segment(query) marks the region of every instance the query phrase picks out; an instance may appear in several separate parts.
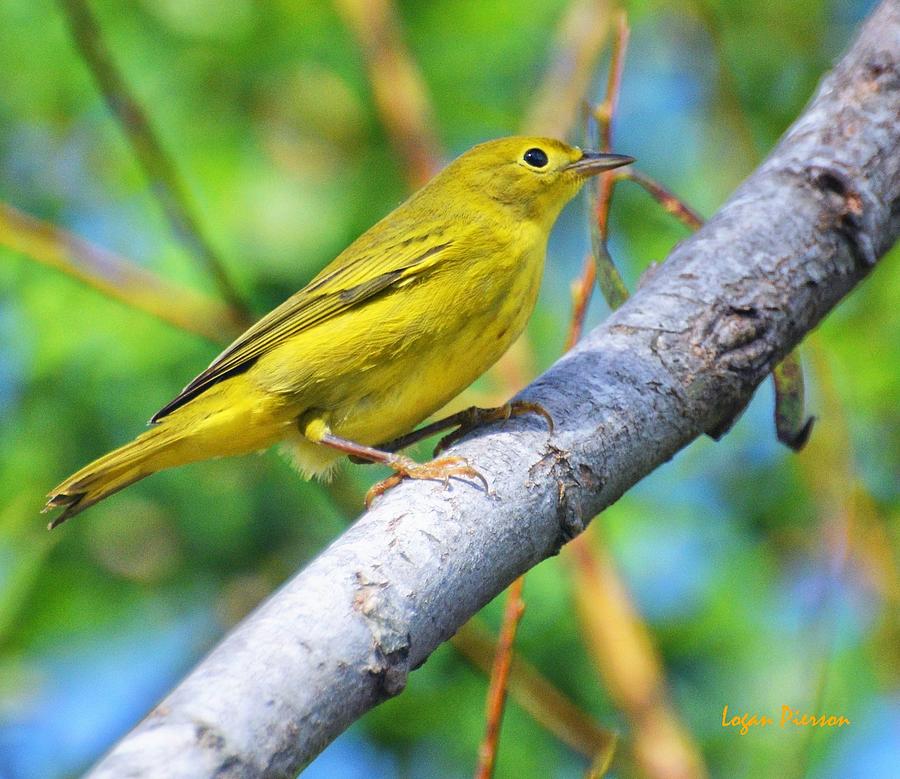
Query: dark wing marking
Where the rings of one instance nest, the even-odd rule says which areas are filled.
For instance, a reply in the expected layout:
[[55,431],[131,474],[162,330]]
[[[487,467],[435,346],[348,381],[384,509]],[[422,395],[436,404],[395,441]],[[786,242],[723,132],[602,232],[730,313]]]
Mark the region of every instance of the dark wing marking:
[[249,369],[260,356],[296,334],[325,321],[386,290],[398,281],[409,277],[433,265],[428,261],[451,247],[451,241],[432,245],[412,257],[400,259],[399,267],[372,274],[388,265],[384,260],[377,262],[368,257],[363,257],[336,268],[327,268],[314,280],[251,327],[223,352],[170,402],[153,416],[149,422],[155,423],[199,395],[214,384]]

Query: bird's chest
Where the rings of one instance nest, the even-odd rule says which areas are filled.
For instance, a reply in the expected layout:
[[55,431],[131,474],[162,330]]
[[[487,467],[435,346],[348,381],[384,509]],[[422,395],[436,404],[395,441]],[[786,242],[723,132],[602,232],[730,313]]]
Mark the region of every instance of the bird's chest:
[[[440,408],[491,367],[522,332],[535,305],[543,272],[544,246],[532,250],[483,263],[473,257],[451,286],[437,276],[408,291],[417,298],[421,314],[416,326],[407,328],[400,348],[390,357],[391,371],[367,370],[365,397],[353,401],[351,413],[337,412],[347,423],[338,425],[346,436],[367,442],[386,440],[401,434]],[[383,385],[378,382],[379,377],[386,378],[389,373],[391,381]],[[379,414],[367,413],[369,406],[378,408]],[[453,294],[447,294],[448,287],[455,287]]]
[[442,279],[435,279],[435,287],[441,290],[429,312],[436,320],[432,333],[439,333],[437,340],[442,342],[447,361],[465,368],[466,375],[476,370],[476,376],[483,372],[501,356],[522,331],[535,306],[543,272],[545,243],[537,242],[518,249],[511,248],[480,256],[472,256],[455,272],[457,279],[456,285],[441,283]]
[[480,312],[473,312],[473,318],[478,322],[477,333],[472,333],[483,346],[489,361],[485,369],[502,355],[523,330],[535,306],[543,272],[543,248],[539,251],[528,252],[516,257],[516,262],[498,271],[498,277],[484,293],[484,305]]

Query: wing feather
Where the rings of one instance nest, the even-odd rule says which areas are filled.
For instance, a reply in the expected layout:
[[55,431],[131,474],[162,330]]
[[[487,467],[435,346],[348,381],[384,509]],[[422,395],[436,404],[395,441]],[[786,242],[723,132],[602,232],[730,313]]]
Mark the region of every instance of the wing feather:
[[[317,325],[390,288],[398,282],[420,274],[441,261],[454,243],[445,236],[426,233],[410,238],[404,238],[385,249],[378,246],[367,246],[366,235],[349,247],[307,285],[244,332],[170,402],[152,417],[150,422],[155,423],[196,397],[214,384],[248,369],[259,357],[298,333]],[[353,257],[362,249],[363,254]]]

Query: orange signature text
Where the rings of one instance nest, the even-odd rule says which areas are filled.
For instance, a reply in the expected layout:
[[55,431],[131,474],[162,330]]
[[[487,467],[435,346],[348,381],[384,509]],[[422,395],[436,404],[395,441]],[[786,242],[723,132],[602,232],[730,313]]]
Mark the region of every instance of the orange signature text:
[[[851,720],[843,715],[825,714],[816,715],[805,713],[786,704],[781,707],[781,715],[779,721],[780,728],[801,727],[839,728],[851,724]],[[738,729],[738,733],[743,736],[749,732],[751,728],[765,728],[776,723],[775,718],[761,713],[744,712],[740,714],[730,714],[728,705],[724,705],[722,712],[722,727],[729,727]]]
[[832,715],[822,714],[818,716],[802,713],[798,710],[793,709],[787,705],[783,705],[780,722],[782,728],[789,724],[800,727],[812,726],[817,727],[842,727],[852,723],[849,719],[841,715]]

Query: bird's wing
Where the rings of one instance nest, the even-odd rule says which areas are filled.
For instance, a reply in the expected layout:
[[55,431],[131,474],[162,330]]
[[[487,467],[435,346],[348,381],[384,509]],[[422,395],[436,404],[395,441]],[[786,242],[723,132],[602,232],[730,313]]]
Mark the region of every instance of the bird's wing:
[[325,321],[388,289],[399,282],[422,273],[442,260],[449,252],[454,242],[445,236],[424,233],[395,242],[368,242],[358,241],[315,277],[309,284],[273,310],[241,335],[171,401],[151,418],[150,422],[155,423],[223,379],[246,370],[263,354],[300,332]]

